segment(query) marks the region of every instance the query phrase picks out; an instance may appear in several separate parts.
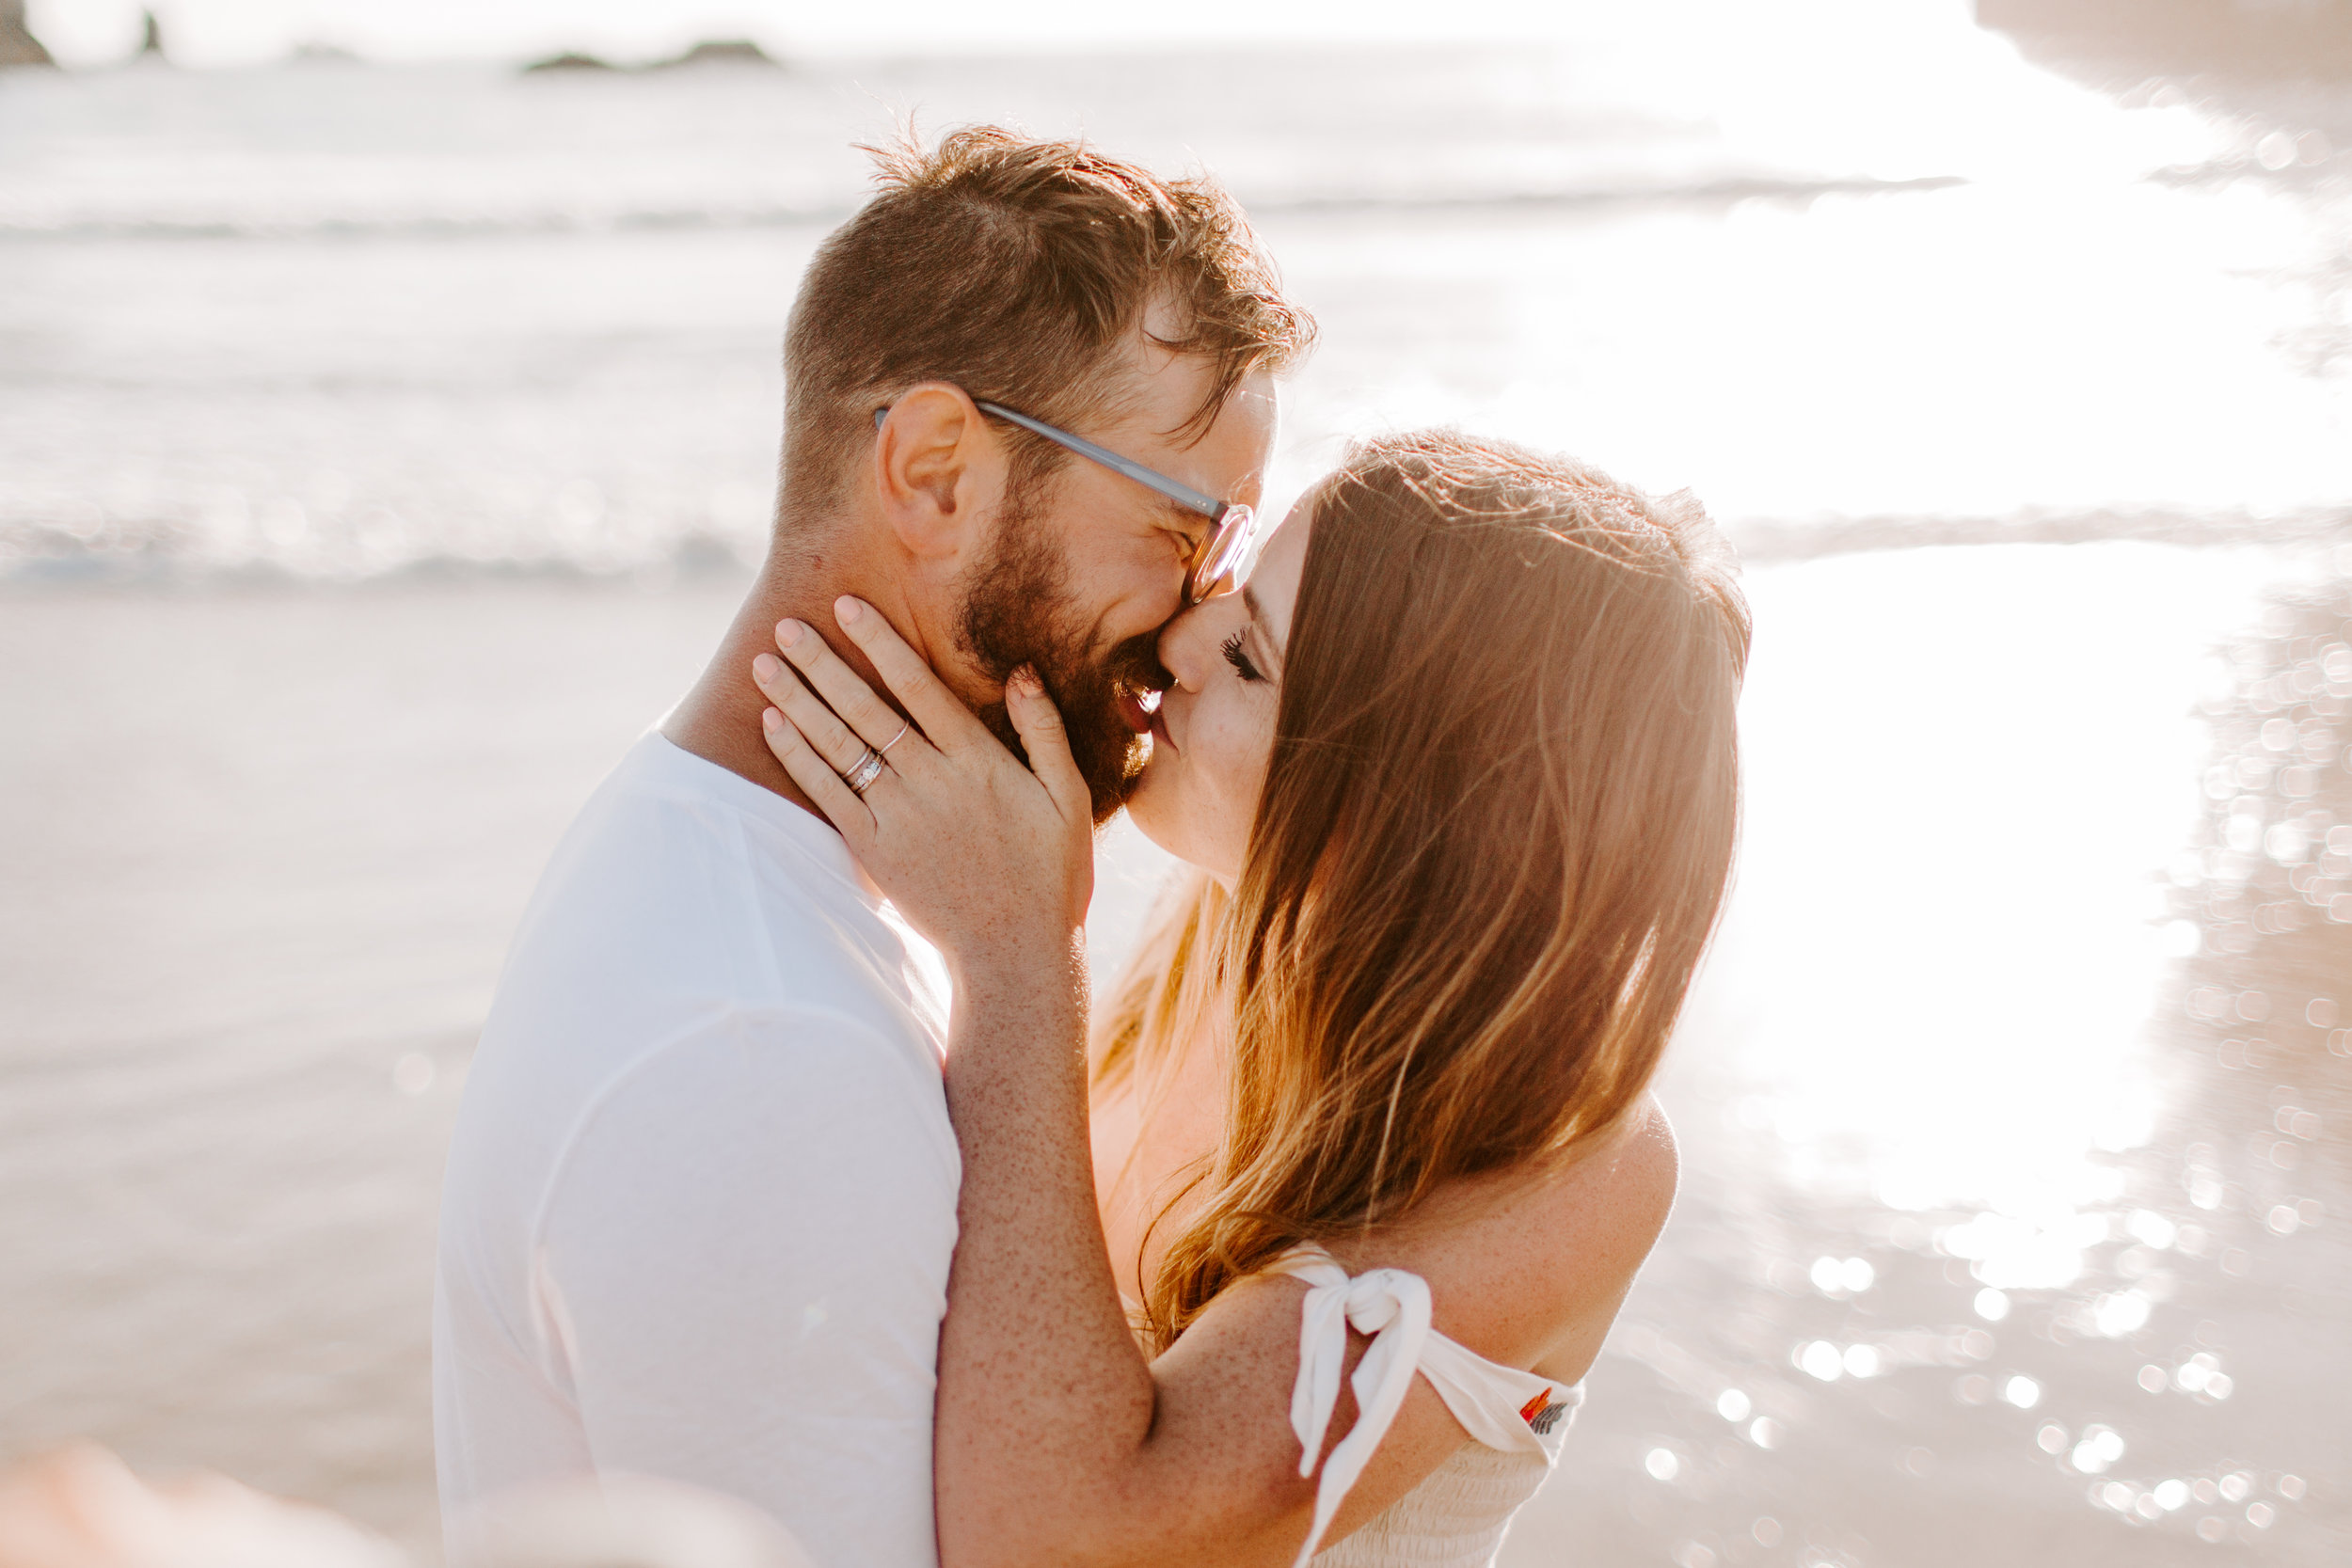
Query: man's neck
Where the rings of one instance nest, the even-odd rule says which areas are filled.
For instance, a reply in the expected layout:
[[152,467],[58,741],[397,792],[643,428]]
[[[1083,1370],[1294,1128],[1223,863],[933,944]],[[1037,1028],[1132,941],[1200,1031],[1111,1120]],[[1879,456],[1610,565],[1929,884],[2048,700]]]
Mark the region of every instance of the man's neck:
[[759,652],[775,652],[774,626],[785,617],[798,618],[826,639],[828,644],[888,700],[888,695],[862,655],[840,634],[832,606],[844,592],[873,597],[850,573],[826,570],[831,563],[796,562],[772,551],[702,676],[660,727],[671,742],[776,794],[823,820],[823,815],[791,779],[765,743],[759,716],[770,704],[753,682],[751,664]]

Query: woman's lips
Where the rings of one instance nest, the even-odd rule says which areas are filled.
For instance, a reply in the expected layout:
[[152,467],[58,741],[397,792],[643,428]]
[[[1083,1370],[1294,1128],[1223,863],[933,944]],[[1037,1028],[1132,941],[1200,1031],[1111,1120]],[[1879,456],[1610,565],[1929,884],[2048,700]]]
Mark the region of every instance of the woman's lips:
[[1175,750],[1164,721],[1164,712],[1155,708],[1150,715],[1149,732],[1153,738],[1155,748],[1162,746],[1168,747],[1171,752]]

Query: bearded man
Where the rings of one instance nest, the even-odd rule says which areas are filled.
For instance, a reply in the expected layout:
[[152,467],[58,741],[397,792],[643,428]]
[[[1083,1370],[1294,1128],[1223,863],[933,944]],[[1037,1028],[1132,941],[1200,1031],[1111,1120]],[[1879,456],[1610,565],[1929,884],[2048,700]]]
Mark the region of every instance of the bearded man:
[[559,847],[522,923],[469,1075],[444,1187],[435,1325],[436,1445],[451,1561],[480,1560],[507,1500],[570,1479],[634,1472],[735,1495],[781,1521],[822,1568],[935,1568],[930,1468],[935,1353],[955,1236],[960,1165],[940,1081],[949,995],[939,958],[896,916],[764,746],[750,666],[788,620],[828,635],[841,594],[877,606],[953,689],[1009,742],[1003,689],[1016,668],[1034,665],[1057,704],[1102,818],[1116,811],[1139,763],[1159,628],[1188,602],[1227,585],[1275,438],[1274,375],[1303,355],[1312,336],[1232,200],[1207,179],[1170,182],[1084,148],[981,128],[878,152],[880,193],[818,249],[787,325],[785,453],[772,546],[757,580],[698,685],[607,779]]

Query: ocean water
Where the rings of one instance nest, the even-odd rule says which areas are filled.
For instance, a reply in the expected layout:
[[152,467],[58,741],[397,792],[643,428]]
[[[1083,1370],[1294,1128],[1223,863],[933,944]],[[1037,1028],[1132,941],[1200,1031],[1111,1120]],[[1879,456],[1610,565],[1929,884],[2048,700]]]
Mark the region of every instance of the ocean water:
[[[1743,715],[1750,811],[1736,902],[1661,1089],[1684,1144],[1683,1198],[1600,1364],[1567,1461],[1513,1534],[1507,1564],[2334,1563],[2351,1552],[2352,884],[2352,99],[2343,90],[2058,74],[1942,3],[1744,8],[1677,0],[1545,45],[859,61],[531,78],[491,64],[0,75],[0,1460],[88,1433],[153,1468],[201,1463],[347,1511],[433,1556],[424,1316],[440,1149],[508,932],[552,839],[601,771],[700,668],[756,554],[771,497],[780,330],[799,267],[864,189],[857,140],[985,119],[1085,134],[1164,167],[1205,164],[1240,194],[1326,337],[1288,394],[1277,491],[1303,485],[1351,432],[1445,421],[1573,451],[1650,488],[1693,487],[1746,550],[1760,633]],[[1094,953],[1115,962],[1163,865],[1124,829],[1107,839]]]
[[1867,24],[1837,6],[1793,9],[1773,29],[1687,4],[1578,46],[1134,57],[884,62],[517,77],[510,68],[313,65],[230,72],[15,73],[0,93],[0,572],[39,578],[251,572],[344,581],[428,567],[644,571],[679,559],[755,558],[771,498],[781,320],[812,245],[861,198],[867,142],[906,115],[931,128],[987,119],[1085,135],[1166,167],[1206,165],[1242,196],[1327,335],[1294,390],[1281,479],[1302,483],[1352,431],[1449,420],[1578,451],[1653,488],[1694,487],[1721,518],[1773,539],[1833,520],[2067,521],[2091,534],[2336,517],[2352,488],[2352,419],[2343,378],[2304,373],[2343,345],[2343,166],[2324,130],[2279,150],[2271,123],[2171,91],[2120,102],[2030,67],[1946,6],[1909,5]]

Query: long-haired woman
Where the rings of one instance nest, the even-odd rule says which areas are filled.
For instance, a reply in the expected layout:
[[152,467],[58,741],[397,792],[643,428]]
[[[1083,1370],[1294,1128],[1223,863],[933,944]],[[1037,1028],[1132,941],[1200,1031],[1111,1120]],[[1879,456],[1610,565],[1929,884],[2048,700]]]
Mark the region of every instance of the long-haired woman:
[[[1041,688],[1017,673],[1008,701],[1031,768],[998,744],[869,609],[844,600],[841,625],[891,687],[915,732],[810,635],[762,666],[770,745],[902,912],[946,953],[958,983],[946,1082],[964,1164],[959,1243],[939,1359],[935,1490],[946,1568],[1050,1564],[1484,1564],[1556,1457],[1584,1374],[1672,1203],[1675,1146],[1646,1090],[1721,910],[1734,852],[1738,785],[1734,712],[1750,623],[1720,539],[1688,499],[1656,501],[1577,463],[1441,432],[1365,442],[1305,498],[1266,546],[1245,592],[1210,598],[1168,625],[1159,653],[1170,675],[1131,816],[1187,867],[1087,1040],[1083,921],[1092,883],[1089,804]],[[860,796],[839,774],[887,743],[889,768]]]

